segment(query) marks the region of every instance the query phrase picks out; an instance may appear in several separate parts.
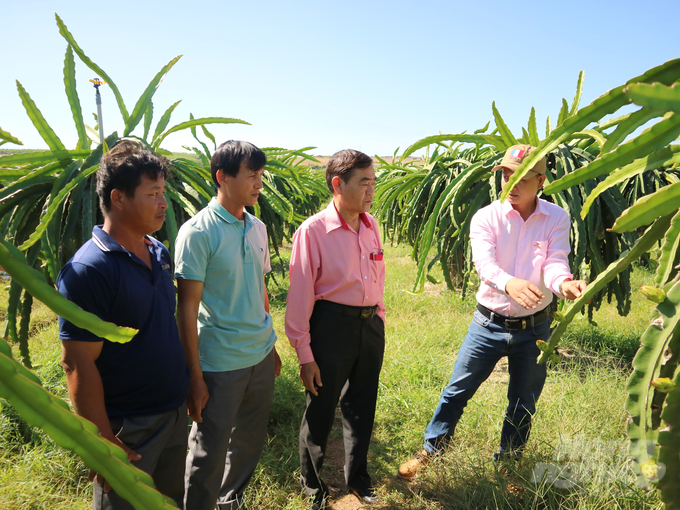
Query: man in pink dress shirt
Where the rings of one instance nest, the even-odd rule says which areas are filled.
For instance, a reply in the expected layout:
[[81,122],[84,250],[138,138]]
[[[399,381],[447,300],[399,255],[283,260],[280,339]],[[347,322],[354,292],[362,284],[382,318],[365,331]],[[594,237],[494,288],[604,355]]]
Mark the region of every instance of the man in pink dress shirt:
[[372,203],[376,178],[371,157],[356,150],[344,150],[332,155],[326,167],[326,181],[334,197],[326,209],[306,220],[294,235],[290,269],[290,280],[285,321],[286,333],[299,358],[301,379],[306,391],[307,406],[301,423],[300,442],[301,484],[307,495],[312,496],[315,510],[325,508],[329,489],[320,477],[328,436],[331,430],[337,403],[341,400],[345,454],[345,477],[349,490],[366,503],[375,503],[378,499],[367,470],[367,455],[374,419],[379,377],[383,359],[385,308],[383,302],[385,268],[377,223],[368,212]]
[[[549,307],[554,295],[571,300],[578,298],[588,285],[584,280],[574,281],[568,264],[570,220],[564,209],[535,196],[545,183],[546,161],[543,157],[512,190],[505,202],[496,201],[476,213],[471,222],[470,236],[473,259],[481,281],[477,297],[478,304],[471,324],[457,357],[450,382],[443,392],[433,417],[426,430],[423,450],[399,468],[398,477],[411,480],[420,468],[443,449],[449,441],[468,401],[487,378],[502,357],[507,356],[509,376],[508,405],[501,433],[500,450],[494,454],[494,460],[519,457],[529,437],[532,416],[546,378],[546,366],[535,363],[540,353],[535,341],[548,339],[550,326]],[[507,150],[501,164],[493,169],[502,171],[503,190],[516,169],[534,148],[528,145],[514,145]]]

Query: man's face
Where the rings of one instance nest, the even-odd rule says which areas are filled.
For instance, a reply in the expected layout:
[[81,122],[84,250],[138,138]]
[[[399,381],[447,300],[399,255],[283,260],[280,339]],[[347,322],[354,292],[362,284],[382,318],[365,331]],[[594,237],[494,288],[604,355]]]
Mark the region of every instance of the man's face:
[[262,168],[254,170],[249,169],[246,162],[242,161],[239,168],[238,174],[234,177],[225,174],[220,171],[221,177],[219,180],[221,190],[226,196],[230,203],[240,207],[251,206],[255,205],[258,200],[260,192],[263,187],[262,176],[264,169]]
[[145,235],[158,231],[162,226],[166,216],[166,210],[168,206],[164,195],[166,190],[165,185],[165,181],[163,177],[153,180],[142,174],[140,185],[135,190],[134,197],[129,197],[122,193],[121,195],[122,211],[127,221],[136,226],[138,231]]
[[340,194],[340,203],[341,207],[349,212],[358,213],[368,212],[372,204],[375,189],[376,177],[373,165],[362,169],[355,169],[352,175],[346,183],[339,177],[335,189],[336,194]]
[[[545,175],[533,175],[531,178],[520,180],[514,187],[508,197],[508,201],[514,206],[521,208],[531,206],[535,201],[538,190],[541,189],[545,180]],[[502,173],[501,186],[504,191],[506,186],[514,171],[506,168],[501,168]]]

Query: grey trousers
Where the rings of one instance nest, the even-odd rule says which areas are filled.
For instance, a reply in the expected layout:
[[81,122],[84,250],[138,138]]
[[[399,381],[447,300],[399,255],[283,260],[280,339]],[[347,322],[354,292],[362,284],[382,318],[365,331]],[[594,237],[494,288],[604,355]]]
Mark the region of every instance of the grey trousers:
[[234,510],[242,508],[243,494],[257,465],[264,445],[275,380],[274,355],[272,351],[257,365],[243,369],[224,372],[204,372],[203,377],[209,392],[209,399],[202,413],[203,423],[193,423],[189,439],[190,450],[187,459],[185,481],[186,485],[185,510],[214,510],[217,502],[218,510]]
[[[149,416],[143,416],[111,420],[112,428],[122,442],[142,456],[139,460],[131,463],[151,475],[158,491],[174,500],[181,509],[184,496],[184,476],[187,447],[187,406],[184,402],[179,408],[165,413]],[[113,490],[105,494],[103,484],[95,483],[92,510],[134,510],[133,506]]]

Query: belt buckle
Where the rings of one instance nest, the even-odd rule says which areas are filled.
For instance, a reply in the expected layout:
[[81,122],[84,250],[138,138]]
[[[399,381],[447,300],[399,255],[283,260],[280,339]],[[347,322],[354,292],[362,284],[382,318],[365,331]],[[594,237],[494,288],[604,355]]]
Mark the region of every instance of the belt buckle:
[[375,314],[375,309],[373,308],[362,308],[360,318],[363,319],[368,319],[372,318]]
[[516,330],[525,329],[526,320],[518,319],[506,319],[504,322],[504,327],[508,330]]

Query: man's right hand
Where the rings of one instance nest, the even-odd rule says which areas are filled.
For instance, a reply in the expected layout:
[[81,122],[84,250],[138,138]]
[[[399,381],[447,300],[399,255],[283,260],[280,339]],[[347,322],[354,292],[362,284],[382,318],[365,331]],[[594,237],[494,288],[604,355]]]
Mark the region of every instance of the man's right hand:
[[310,392],[315,396],[318,396],[317,388],[322,386],[320,371],[315,361],[302,364],[301,363],[299,372],[300,378],[306,390]]
[[[107,437],[109,436],[102,436],[125,451],[129,461],[132,462],[140,460],[142,456],[127,446],[115,436]],[[112,488],[111,486],[101,474],[90,469],[88,476],[88,481],[103,484],[103,488],[104,492],[110,492]]]
[[519,304],[526,309],[535,309],[542,304],[541,299],[545,298],[544,294],[534,285],[528,281],[517,278],[512,278],[506,285],[506,293]]
[[198,423],[202,423],[202,411],[205,407],[209,398],[209,394],[207,386],[204,381],[202,376],[191,377],[188,395],[188,408],[189,414],[193,421]]

